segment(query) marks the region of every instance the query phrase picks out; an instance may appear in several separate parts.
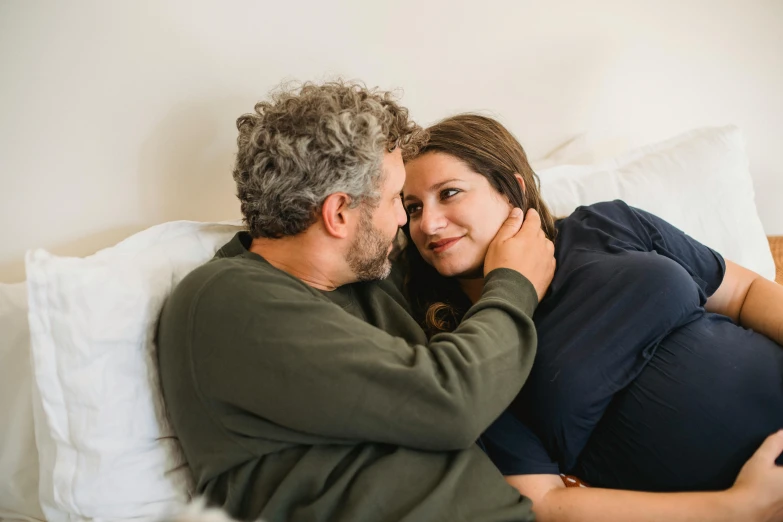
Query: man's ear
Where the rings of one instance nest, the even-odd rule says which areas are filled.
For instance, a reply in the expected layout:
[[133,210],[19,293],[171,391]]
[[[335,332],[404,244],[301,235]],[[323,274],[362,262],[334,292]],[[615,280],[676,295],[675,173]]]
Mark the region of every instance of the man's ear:
[[517,180],[520,184],[523,195],[525,194],[525,183],[523,178],[519,173],[515,173],[514,175]]
[[324,200],[321,211],[321,215],[324,228],[328,234],[338,238],[345,238],[349,235],[351,226],[351,211],[350,204],[352,200],[350,196],[344,193],[339,192],[331,194]]

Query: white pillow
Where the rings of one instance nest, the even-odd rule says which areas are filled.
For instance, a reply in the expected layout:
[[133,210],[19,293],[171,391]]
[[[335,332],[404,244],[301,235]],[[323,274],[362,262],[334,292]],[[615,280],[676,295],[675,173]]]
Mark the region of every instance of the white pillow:
[[775,267],[766,236],[755,206],[753,185],[741,132],[734,126],[693,130],[663,142],[633,150],[599,165],[585,166],[566,165],[539,171],[543,197],[556,216],[567,216],[578,206],[616,199],[650,212],[668,221],[692,237],[717,251],[727,258],[774,281]]
[[531,165],[536,172],[560,165],[590,165],[606,161],[628,150],[628,139],[623,137],[610,138],[601,136],[593,132],[583,132],[571,138],[548,153],[542,158],[531,161]]
[[43,520],[44,516],[38,498],[39,462],[34,436],[32,405],[32,373],[30,361],[30,339],[27,317],[27,299],[25,283],[9,285],[0,283],[0,519],[29,520]]
[[153,519],[180,509],[189,499],[191,477],[165,414],[157,373],[154,334],[159,312],[170,291],[188,272],[206,261],[241,228],[237,225],[172,222],[143,231],[113,247],[83,259],[58,257],[41,250],[28,252],[26,260],[33,370],[35,389],[33,400],[36,439],[40,457],[40,501],[49,522],[95,519]]

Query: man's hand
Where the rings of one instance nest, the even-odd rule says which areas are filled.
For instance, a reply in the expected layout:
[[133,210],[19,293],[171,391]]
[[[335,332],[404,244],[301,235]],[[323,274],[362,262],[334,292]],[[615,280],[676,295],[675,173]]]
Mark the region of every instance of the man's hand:
[[518,271],[532,283],[537,293],[540,302],[547,290],[553,278],[555,270],[554,245],[545,235],[542,229],[539,214],[533,209],[529,209],[523,223],[522,210],[515,207],[497,233],[490,245],[484,263],[484,275],[497,268],[508,268]]
[[736,494],[736,501],[752,507],[757,515],[752,519],[761,522],[783,521],[783,467],[776,465],[775,461],[783,452],[783,429],[768,437],[748,462],[744,465],[737,478],[734,485],[728,492]]

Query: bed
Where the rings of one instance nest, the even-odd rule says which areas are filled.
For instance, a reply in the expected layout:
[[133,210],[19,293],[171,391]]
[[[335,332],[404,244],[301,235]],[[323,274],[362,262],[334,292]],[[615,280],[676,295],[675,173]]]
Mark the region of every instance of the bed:
[[[242,226],[237,222],[203,223],[179,221],[157,225],[85,259],[57,257],[42,250],[27,252],[27,283],[0,286],[0,417],[4,421],[0,430],[0,519],[67,521],[92,519],[137,520],[155,519],[182,508],[191,497],[191,481],[174,433],[168,425],[156,375],[154,333],[158,313],[169,292],[189,271],[204,262]],[[732,126],[697,130],[593,164],[580,164],[561,157],[563,164],[536,169],[541,179],[542,194],[556,215],[566,215],[579,205],[617,198],[659,215],[727,257],[783,284],[783,236],[766,237],[758,215],[741,131]]]
[[778,284],[783,284],[783,236],[768,236],[770,247],[776,269],[776,274],[775,279]]

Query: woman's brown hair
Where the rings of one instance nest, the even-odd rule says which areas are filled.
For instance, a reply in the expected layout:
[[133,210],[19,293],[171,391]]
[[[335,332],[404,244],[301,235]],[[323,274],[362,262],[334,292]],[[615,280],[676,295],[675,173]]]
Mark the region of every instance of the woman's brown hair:
[[[444,153],[463,161],[470,169],[486,178],[492,187],[509,200],[513,206],[519,207],[526,211],[531,208],[536,209],[540,216],[543,230],[549,239],[554,240],[556,233],[554,219],[540,195],[540,183],[529,163],[525,151],[517,140],[502,124],[491,118],[474,114],[461,114],[446,119],[427,129],[425,142],[420,145],[415,156],[407,157],[406,162],[431,152]],[[421,323],[429,336],[442,331],[450,331],[455,329],[471,304],[455,279],[443,277],[431,266],[424,261],[410,238],[409,224],[403,228],[409,240],[403,254],[408,271],[405,283],[405,289],[415,316]],[[525,188],[524,193],[515,175],[519,174],[524,181]]]

